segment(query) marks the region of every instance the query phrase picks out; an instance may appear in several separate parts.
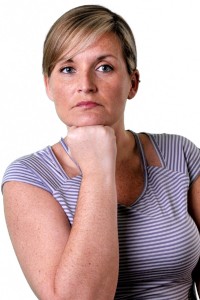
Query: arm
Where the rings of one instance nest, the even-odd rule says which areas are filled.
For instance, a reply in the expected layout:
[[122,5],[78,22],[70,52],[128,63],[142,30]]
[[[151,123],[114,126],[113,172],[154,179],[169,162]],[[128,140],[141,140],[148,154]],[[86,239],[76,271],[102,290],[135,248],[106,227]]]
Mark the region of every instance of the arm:
[[[200,232],[200,175],[194,182],[191,186],[190,190],[189,191],[189,202],[188,200],[189,206],[189,211],[197,226]],[[199,268],[197,272],[198,272],[197,285],[198,292],[200,295],[200,270]],[[198,265],[200,269],[200,261],[200,259]]]
[[[102,146],[94,147],[95,141],[93,141],[93,150],[84,154],[84,146],[78,155],[73,151],[83,173],[83,177],[73,227],[71,228],[61,207],[49,193],[38,188],[27,184],[10,182],[4,185],[5,213],[12,242],[23,271],[33,290],[39,299],[43,300],[92,299],[107,300],[114,298],[118,275],[118,244],[117,221],[117,201],[115,181],[115,150],[111,151],[110,160],[108,152],[110,145],[104,137],[104,142]],[[76,147],[72,137],[70,149]],[[98,130],[95,130],[94,134],[98,136]],[[111,133],[109,133],[107,139],[110,140]]]

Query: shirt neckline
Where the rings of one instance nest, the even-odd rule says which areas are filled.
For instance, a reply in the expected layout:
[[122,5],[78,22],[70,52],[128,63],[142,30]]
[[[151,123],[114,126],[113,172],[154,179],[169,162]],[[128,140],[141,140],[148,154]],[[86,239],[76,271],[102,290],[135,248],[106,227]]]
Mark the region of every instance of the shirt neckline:
[[143,191],[141,193],[133,203],[129,205],[118,204],[119,208],[120,207],[130,208],[135,206],[143,196],[145,193],[147,189],[148,183],[147,168],[147,164],[143,148],[142,144],[139,138],[138,134],[131,130],[127,130],[132,133],[135,139],[136,144],[139,150],[139,153],[141,158],[143,170],[144,178],[144,184]]

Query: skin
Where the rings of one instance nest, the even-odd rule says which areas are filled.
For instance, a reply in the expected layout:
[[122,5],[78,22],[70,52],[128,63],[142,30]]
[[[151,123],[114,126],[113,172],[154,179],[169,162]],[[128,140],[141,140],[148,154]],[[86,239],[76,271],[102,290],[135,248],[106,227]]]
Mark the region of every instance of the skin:
[[[106,125],[115,128],[115,132],[124,130],[124,110],[127,98],[131,99],[136,95],[138,80],[139,75],[137,70],[131,76],[128,74],[124,60],[122,56],[122,51],[118,40],[114,34],[107,34],[87,49],[74,57],[70,60],[65,61],[64,59],[56,65],[50,77],[45,77],[45,84],[48,96],[54,102],[57,113],[61,120],[68,126]],[[95,102],[98,106],[90,108],[86,106],[76,106],[82,101],[90,101]]]
[[[15,251],[23,271],[31,287],[40,300],[66,300],[70,299],[93,300],[110,300],[114,298],[118,276],[119,256],[118,247],[117,212],[117,203],[128,205],[134,202],[143,189],[144,180],[140,157],[133,136],[124,129],[124,110],[127,99],[131,99],[137,94],[139,74],[136,70],[129,76],[119,42],[113,34],[106,34],[88,48],[75,56],[69,61],[61,61],[57,63],[50,77],[44,77],[47,94],[54,103],[58,116],[68,128],[68,133],[65,139],[70,148],[71,154],[81,168],[82,174],[82,180],[73,227],[71,227],[61,207],[50,194],[39,188],[19,182],[9,182],[4,185],[4,192],[5,214],[10,235]],[[79,169],[69,158],[59,144],[55,144],[52,148],[57,158],[68,175],[73,176],[79,174]],[[199,225],[200,208],[199,203],[200,184],[199,179],[192,185],[189,196],[189,201],[192,215]],[[142,142],[144,146],[147,159],[150,163],[159,166],[160,162],[148,139],[142,136]]]
[[[126,198],[123,186],[117,187],[120,176],[128,164],[133,155],[137,162],[136,167],[140,170],[140,164],[132,135],[124,130],[123,117],[126,100],[133,97],[137,91],[139,74],[136,70],[131,76],[127,72],[120,45],[114,34],[108,34],[84,51],[73,57],[73,61],[59,62],[55,67],[50,77],[45,77],[45,84],[48,97],[54,101],[58,117],[68,126],[68,133],[66,139],[71,151],[72,155],[79,165],[83,175],[73,227],[71,227],[61,207],[50,194],[39,188],[21,182],[9,182],[4,185],[4,192],[5,214],[9,232],[15,251],[23,271],[32,289],[38,298],[42,300],[91,299],[109,300],[114,298],[118,276],[119,256],[118,247],[117,212],[117,200]],[[65,171],[72,176],[78,172],[77,168],[70,160],[59,144],[55,144],[52,148]],[[77,107],[76,104],[83,101],[95,102],[99,105],[88,104]],[[65,67],[69,67],[74,72],[66,73]],[[138,172],[134,166],[134,174]]]

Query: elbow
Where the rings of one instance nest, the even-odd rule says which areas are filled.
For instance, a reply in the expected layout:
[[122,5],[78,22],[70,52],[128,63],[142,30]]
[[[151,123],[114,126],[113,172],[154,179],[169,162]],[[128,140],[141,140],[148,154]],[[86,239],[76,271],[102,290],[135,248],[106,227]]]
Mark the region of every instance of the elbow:
[[113,300],[115,296],[117,286],[119,269],[119,256],[117,252],[113,259],[103,264],[96,263],[90,265],[86,272],[80,271],[82,272],[67,272],[68,276],[65,276],[64,281],[62,276],[56,277],[54,283],[47,290],[47,286],[42,292],[42,296],[37,299],[44,300],[70,300],[74,299],[81,300]]
[[104,279],[97,283],[92,285],[86,281],[81,283],[81,281],[77,282],[71,282],[70,286],[66,285],[64,289],[55,290],[54,292],[43,291],[42,296],[37,298],[40,300],[70,300],[74,299],[81,300],[113,300],[115,296],[117,284],[118,276],[112,277],[111,279],[109,275],[106,279],[106,276]]

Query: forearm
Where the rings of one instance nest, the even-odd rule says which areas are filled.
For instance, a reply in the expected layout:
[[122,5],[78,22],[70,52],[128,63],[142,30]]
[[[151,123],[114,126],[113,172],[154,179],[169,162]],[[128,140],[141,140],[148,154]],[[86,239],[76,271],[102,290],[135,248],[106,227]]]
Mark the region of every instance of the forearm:
[[103,172],[95,176],[83,176],[74,222],[66,247],[56,273],[55,284],[55,292],[63,299],[85,299],[90,300],[97,299],[108,300],[114,298],[118,275],[119,256],[118,251],[117,209],[117,198],[116,193],[115,178],[114,174],[106,177]]

